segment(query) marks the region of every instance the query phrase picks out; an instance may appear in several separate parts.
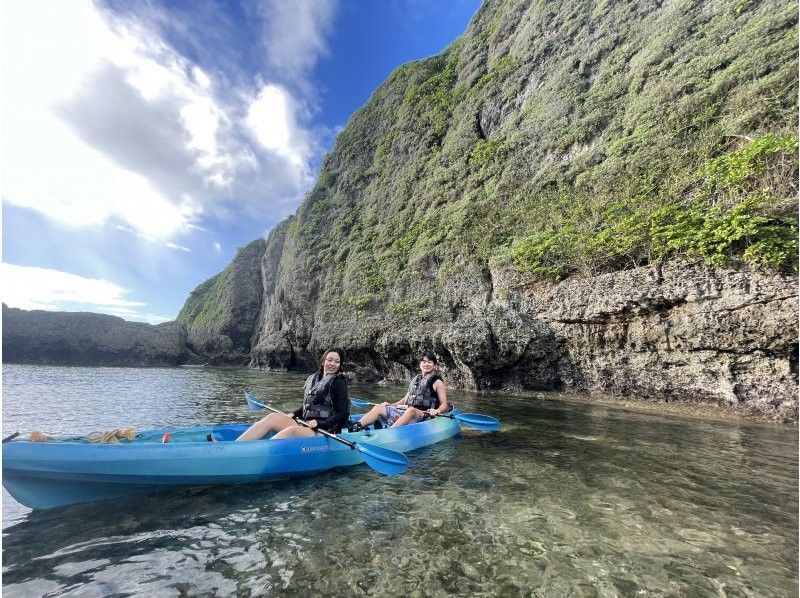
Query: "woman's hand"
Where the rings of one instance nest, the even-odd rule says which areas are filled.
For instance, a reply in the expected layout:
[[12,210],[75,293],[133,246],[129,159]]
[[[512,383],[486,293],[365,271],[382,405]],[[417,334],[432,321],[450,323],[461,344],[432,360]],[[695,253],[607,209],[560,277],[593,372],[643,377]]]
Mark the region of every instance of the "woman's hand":
[[433,417],[437,415],[438,413],[437,409],[435,408],[431,408],[427,410],[427,413]]
[[313,419],[311,420],[306,422],[309,428],[312,429],[312,430],[317,428],[318,426],[318,421]]

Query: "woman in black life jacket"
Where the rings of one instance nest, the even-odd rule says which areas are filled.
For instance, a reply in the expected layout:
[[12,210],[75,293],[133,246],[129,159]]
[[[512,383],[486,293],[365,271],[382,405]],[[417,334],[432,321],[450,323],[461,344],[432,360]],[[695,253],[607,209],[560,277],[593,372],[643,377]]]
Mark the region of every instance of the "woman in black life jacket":
[[[302,405],[294,411],[291,418],[274,412],[254,424],[238,437],[237,441],[261,439],[271,432],[277,432],[271,439],[277,439],[301,436],[314,436],[317,428],[337,434],[348,420],[350,404],[346,379],[341,372],[343,353],[340,349],[330,349],[323,354],[320,370],[309,376],[304,385],[304,400]],[[300,426],[296,419],[305,420],[311,427]]]
[[435,356],[431,353],[424,353],[420,358],[419,365],[421,373],[413,377],[409,385],[409,390],[402,399],[393,404],[386,402],[375,406],[356,423],[356,429],[366,427],[380,418],[384,418],[393,428],[422,420],[426,415],[431,416],[448,411],[448,405],[446,391],[446,385],[436,371],[437,361]]

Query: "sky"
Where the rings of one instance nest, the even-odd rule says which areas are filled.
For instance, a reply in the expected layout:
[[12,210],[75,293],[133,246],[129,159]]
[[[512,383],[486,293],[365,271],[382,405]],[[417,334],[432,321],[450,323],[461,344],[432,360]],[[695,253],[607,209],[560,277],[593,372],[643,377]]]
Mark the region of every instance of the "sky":
[[226,267],[240,247],[267,234],[277,223],[292,214],[313,185],[322,159],[349,118],[395,68],[407,62],[438,54],[465,31],[481,0],[335,0],[167,1],[3,0],[0,17],[0,189],[2,193],[2,302],[14,308],[106,313],[137,321],[157,323],[174,319],[191,290]]

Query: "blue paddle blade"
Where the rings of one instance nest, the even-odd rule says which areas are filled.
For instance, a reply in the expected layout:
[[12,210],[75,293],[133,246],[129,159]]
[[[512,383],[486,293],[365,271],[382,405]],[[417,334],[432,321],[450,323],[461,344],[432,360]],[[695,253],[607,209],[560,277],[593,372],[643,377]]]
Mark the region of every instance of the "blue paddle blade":
[[403,473],[409,468],[409,460],[404,454],[397,451],[369,443],[357,442],[354,447],[364,456],[365,463],[380,473],[387,475],[398,475]]
[[486,415],[474,413],[458,413],[453,415],[453,417],[466,426],[483,431],[494,431],[499,430],[500,426],[499,420]]
[[245,397],[247,402],[248,408],[252,411],[263,411],[265,408],[263,404],[259,402],[255,396],[250,393],[245,392]]
[[352,405],[357,408],[362,409],[368,409],[370,408],[375,404],[356,397],[351,397],[350,400]]

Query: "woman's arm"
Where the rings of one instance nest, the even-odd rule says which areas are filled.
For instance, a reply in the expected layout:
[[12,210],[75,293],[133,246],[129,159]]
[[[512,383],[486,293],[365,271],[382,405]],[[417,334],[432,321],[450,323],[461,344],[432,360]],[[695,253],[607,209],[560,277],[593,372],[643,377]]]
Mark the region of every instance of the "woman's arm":
[[446,386],[444,382],[440,379],[434,383],[433,388],[436,392],[439,400],[439,406],[435,413],[445,413],[448,409],[448,403],[447,399]]
[[409,396],[407,392],[406,394],[403,398],[398,401],[393,404],[395,405],[403,405],[407,404],[407,403]]

